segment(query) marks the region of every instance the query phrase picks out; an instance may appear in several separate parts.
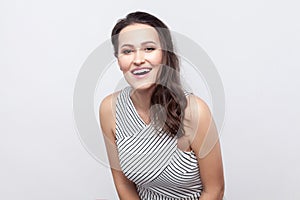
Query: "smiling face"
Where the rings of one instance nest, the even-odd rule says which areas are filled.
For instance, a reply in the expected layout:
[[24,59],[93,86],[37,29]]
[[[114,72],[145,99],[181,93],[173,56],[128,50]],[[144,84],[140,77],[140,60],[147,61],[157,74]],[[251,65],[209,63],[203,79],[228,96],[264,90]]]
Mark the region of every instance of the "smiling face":
[[162,63],[162,53],[161,46],[158,34],[156,30],[152,27],[148,25],[142,24],[134,24],[125,27],[121,31],[118,38],[119,43],[118,50],[118,63],[129,85],[130,85],[135,89],[144,89],[148,88],[155,83],[157,75]]

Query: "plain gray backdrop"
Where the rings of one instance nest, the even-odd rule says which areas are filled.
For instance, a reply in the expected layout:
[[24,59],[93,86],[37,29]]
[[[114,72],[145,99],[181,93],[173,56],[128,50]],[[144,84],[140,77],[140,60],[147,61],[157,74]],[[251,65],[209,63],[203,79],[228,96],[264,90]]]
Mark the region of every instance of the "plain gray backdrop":
[[295,200],[300,198],[299,185],[300,173],[299,120],[300,108],[299,79],[300,25],[299,2],[290,0],[282,1],[264,0],[240,1],[236,0],[222,1],[97,1],[69,0],[59,1],[17,0],[13,1],[4,0],[0,1],[0,92],[1,96],[0,157],[0,199],[13,200],[21,199],[32,200],[42,199],[47,200],[75,200],[118,199],[109,169],[99,163],[85,150],[79,138],[73,117],[72,102],[74,86],[79,70],[90,53],[110,36],[111,29],[118,19],[123,17],[129,12],[138,10],[150,12],[164,21],[171,29],[187,36],[199,44],[212,59],[222,79],[226,97],[226,117],[221,138],[226,184],[226,200],[283,200]]

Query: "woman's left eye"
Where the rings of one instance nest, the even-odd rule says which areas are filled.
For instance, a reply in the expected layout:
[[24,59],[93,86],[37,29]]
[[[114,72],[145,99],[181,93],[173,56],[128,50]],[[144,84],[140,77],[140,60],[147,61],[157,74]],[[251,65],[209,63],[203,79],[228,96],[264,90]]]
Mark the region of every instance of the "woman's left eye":
[[150,52],[156,49],[153,47],[148,47],[146,48],[145,49],[146,52]]

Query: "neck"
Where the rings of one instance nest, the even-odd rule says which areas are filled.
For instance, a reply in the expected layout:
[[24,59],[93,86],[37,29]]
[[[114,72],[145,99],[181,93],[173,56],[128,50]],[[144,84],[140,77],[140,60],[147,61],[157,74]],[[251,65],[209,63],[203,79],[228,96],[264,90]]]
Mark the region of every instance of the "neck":
[[150,107],[151,99],[151,97],[155,88],[154,84],[153,86],[150,87],[146,89],[133,89],[133,90],[130,95],[131,98],[134,105],[137,110],[144,111],[144,112],[149,111]]

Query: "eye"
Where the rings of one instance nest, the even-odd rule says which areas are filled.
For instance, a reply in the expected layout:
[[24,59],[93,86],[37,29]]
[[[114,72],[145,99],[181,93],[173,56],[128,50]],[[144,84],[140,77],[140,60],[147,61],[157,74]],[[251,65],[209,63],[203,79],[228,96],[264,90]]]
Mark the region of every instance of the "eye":
[[153,47],[146,47],[145,50],[145,52],[150,52],[155,50],[155,48]]
[[129,49],[126,49],[122,50],[122,53],[125,54],[129,54],[133,52],[135,50]]

